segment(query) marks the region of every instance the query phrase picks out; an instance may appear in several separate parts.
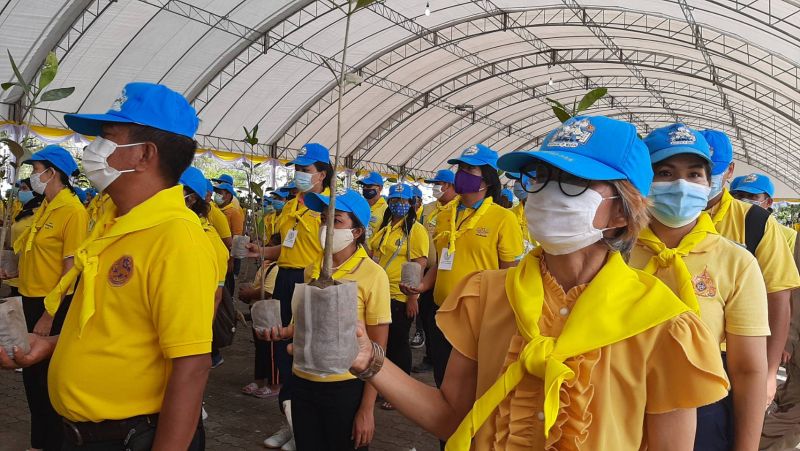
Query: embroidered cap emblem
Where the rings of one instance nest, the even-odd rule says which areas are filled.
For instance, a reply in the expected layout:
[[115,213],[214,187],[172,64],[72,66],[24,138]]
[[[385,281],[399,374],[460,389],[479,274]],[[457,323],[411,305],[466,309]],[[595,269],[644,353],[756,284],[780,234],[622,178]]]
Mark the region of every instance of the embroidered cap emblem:
[[306,156],[307,150],[305,146],[304,146],[298,151],[297,156],[297,157],[301,157]]
[[745,179],[744,180],[745,183],[752,183],[757,181],[758,177],[758,175],[754,173],[747,175]]
[[695,144],[696,138],[692,132],[689,128],[683,125],[679,125],[669,133],[669,137],[670,145],[691,145]]
[[466,156],[470,156],[475,155],[477,154],[479,150],[477,146],[475,145],[473,145],[471,146],[463,152],[463,155]]
[[128,99],[126,93],[126,89],[125,91],[124,87],[119,96],[119,97],[116,98],[112,104],[111,109],[115,111],[121,111],[124,104]]
[[545,146],[556,147],[575,148],[584,144],[590,139],[595,129],[587,117],[578,121],[567,122],[557,129]]
[[112,264],[108,274],[108,280],[111,285],[117,287],[124,286],[132,278],[134,270],[134,262],[132,256],[124,255]]

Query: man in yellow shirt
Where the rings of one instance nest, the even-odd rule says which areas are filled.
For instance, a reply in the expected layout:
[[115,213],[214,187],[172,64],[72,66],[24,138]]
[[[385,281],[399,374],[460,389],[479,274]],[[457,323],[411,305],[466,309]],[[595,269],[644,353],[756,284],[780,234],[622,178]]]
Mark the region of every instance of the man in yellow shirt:
[[27,366],[52,354],[48,384],[54,409],[64,418],[66,449],[204,449],[204,435],[199,415],[210,364],[211,330],[217,266],[213,249],[195,214],[186,208],[178,178],[194,157],[196,142],[192,139],[199,123],[194,109],[181,95],[164,86],[148,83],[129,83],[106,115],[65,115],[66,122],[75,132],[97,137],[84,151],[84,170],[92,183],[109,194],[115,207],[107,210],[86,241],[75,252],[74,265],[44,301],[49,311],[80,277],[71,305],[60,304],[68,310],[60,336],[46,337],[30,336],[31,350],[28,354],[17,353],[13,362],[0,350],[0,367]]
[[744,202],[734,199],[723,185],[732,178],[734,167],[732,146],[729,139],[722,131],[706,130],[702,132],[712,149],[712,168],[711,191],[706,211],[710,214],[716,228],[721,235],[740,244],[744,244],[756,258],[763,274],[768,296],[769,321],[771,334],[767,341],[768,377],[768,387],[767,394],[770,401],[775,395],[778,369],[787,338],[791,314],[790,309],[791,290],[800,287],[800,278],[790,250],[776,220],[767,211]]
[[225,215],[228,221],[232,235],[243,235],[244,231],[244,213],[238,202],[234,203],[236,193],[234,187],[228,183],[220,183],[214,187],[214,201]]
[[372,171],[367,176],[355,182],[362,186],[362,195],[367,201],[370,206],[371,215],[367,229],[368,233],[366,239],[368,248],[372,237],[377,232],[386,210],[388,206],[387,202],[381,194],[385,182],[380,173]]
[[207,191],[205,200],[210,206],[208,217],[208,221],[215,229],[225,245],[230,248],[232,244],[232,235],[228,221],[226,216],[219,208],[212,198],[214,191],[213,186],[210,181],[207,180]]

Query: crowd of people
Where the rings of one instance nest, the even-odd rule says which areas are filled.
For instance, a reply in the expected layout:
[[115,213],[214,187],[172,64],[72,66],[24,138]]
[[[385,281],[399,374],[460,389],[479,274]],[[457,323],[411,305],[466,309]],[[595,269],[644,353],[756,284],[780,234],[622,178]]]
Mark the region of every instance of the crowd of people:
[[[254,346],[253,378],[240,391],[259,398],[274,398],[287,421],[262,443],[268,448],[301,451],[367,449],[376,433],[374,408],[395,409],[440,439],[444,450],[578,449],[583,450],[783,450],[800,443],[799,376],[800,307],[791,295],[799,287],[797,231],[778,223],[770,213],[776,189],[765,174],[734,177],[733,146],[724,132],[670,124],[641,138],[633,124],[601,116],[575,117],[549,133],[538,150],[499,153],[481,143],[469,147],[426,181],[436,200],[426,205],[417,183],[389,183],[375,171],[336,195],[332,231],[326,230],[335,168],[328,147],[307,143],[287,165],[294,168],[293,180],[263,198],[240,203],[233,177],[227,173],[209,180],[193,163],[198,116],[186,99],[163,85],[133,83],[106,114],[66,114],[70,129],[93,138],[82,154],[83,171],[95,189],[83,191],[72,183],[79,166],[66,149],[50,144],[24,163],[32,165],[32,176],[17,183],[9,244],[19,262],[15,271],[1,264],[0,279],[22,300],[31,351],[0,349],[0,367],[21,370],[31,418],[32,450],[199,450],[205,447],[201,402],[210,370],[224,363],[223,350],[231,341],[234,299],[248,304],[274,298],[280,305],[280,326],[251,330]],[[320,277],[326,240],[332,251],[333,279],[356,283],[358,354],[348,371],[322,376],[296,365],[292,340],[298,332],[292,317],[295,288]],[[251,284],[239,282],[238,275],[246,258],[261,262]],[[432,368],[435,386],[426,385],[410,374]],[[424,344],[424,360],[413,365],[411,346]],[[779,366],[785,366],[789,380],[777,387]],[[234,251],[245,236],[244,256]]]

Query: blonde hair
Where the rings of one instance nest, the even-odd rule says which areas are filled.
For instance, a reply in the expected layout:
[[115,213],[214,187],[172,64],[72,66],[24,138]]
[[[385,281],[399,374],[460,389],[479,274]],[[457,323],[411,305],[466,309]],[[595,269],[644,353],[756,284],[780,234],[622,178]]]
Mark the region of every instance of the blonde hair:
[[614,187],[620,197],[627,222],[627,226],[620,229],[619,233],[613,238],[606,238],[605,240],[610,249],[614,251],[620,251],[623,255],[627,256],[635,243],[640,231],[648,225],[650,218],[648,210],[649,200],[627,180],[615,180],[610,182]]

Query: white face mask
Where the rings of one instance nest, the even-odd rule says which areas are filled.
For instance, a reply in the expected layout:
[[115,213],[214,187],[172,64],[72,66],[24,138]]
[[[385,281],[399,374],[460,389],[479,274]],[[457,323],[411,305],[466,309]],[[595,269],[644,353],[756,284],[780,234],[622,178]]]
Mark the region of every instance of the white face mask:
[[224,203],[224,199],[223,194],[219,193],[215,193],[213,196],[213,198],[214,202],[218,205],[222,205]]
[[48,170],[46,169],[45,171],[35,174],[30,175],[31,189],[38,194],[44,194],[47,185],[52,178],[52,177],[45,182],[42,181],[41,178]]
[[98,136],[88,145],[84,148],[83,159],[82,159],[84,171],[89,180],[99,191],[103,191],[123,173],[135,172],[135,169],[123,170],[118,170],[108,165],[107,159],[117,148],[132,147],[143,143],[136,143],[119,145],[111,141]]
[[[333,253],[337,253],[345,248],[355,240],[352,229],[334,229],[333,234],[333,240],[332,247]],[[327,227],[324,225],[320,227],[319,237],[322,248],[324,249],[326,243]]]
[[432,189],[432,195],[437,199],[439,199],[443,194],[442,186],[440,185],[434,185]]
[[306,192],[311,190],[316,183],[312,181],[315,174],[296,171],[294,177],[295,184],[298,190],[302,192]]
[[597,210],[604,199],[611,199],[619,196],[604,198],[596,191],[588,189],[581,195],[572,197],[564,194],[557,183],[553,181],[540,191],[529,195],[525,207],[528,228],[532,238],[541,244],[545,252],[552,255],[562,255],[571,253],[584,248],[603,239],[603,231],[609,229],[598,229],[594,227],[593,223]]

